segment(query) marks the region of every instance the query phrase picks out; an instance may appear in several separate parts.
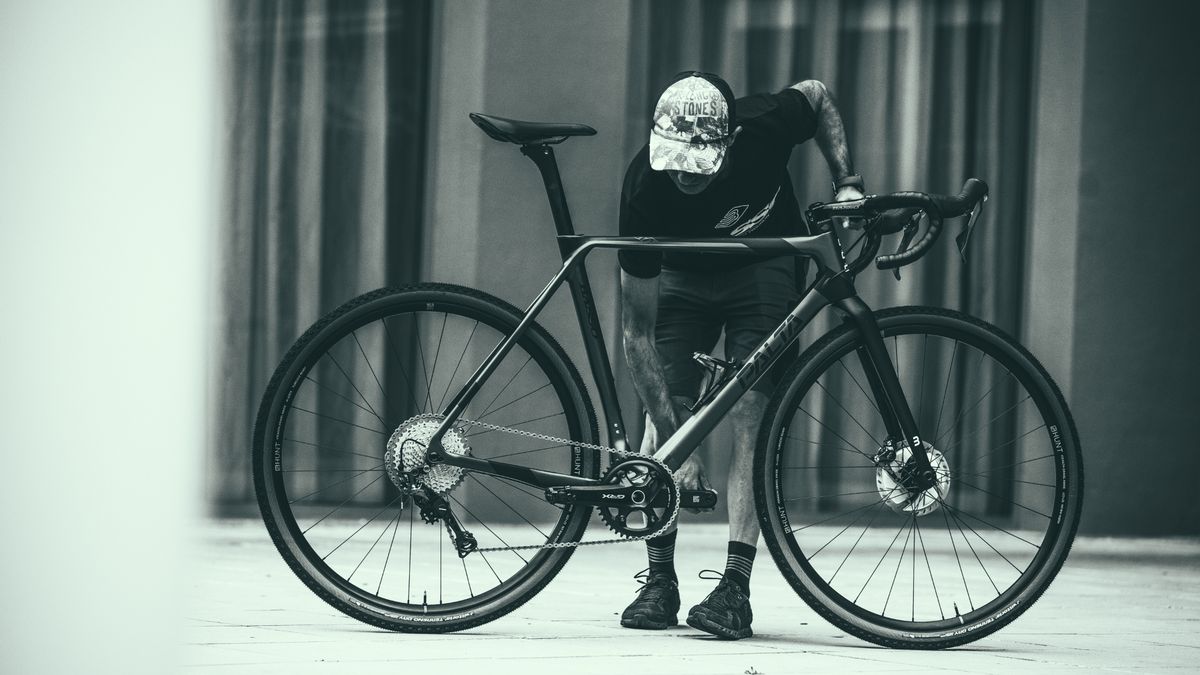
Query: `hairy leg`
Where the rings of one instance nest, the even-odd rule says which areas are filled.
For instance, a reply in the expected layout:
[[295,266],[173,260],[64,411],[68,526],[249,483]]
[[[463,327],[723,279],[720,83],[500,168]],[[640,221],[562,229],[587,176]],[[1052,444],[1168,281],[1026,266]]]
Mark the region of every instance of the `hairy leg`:
[[729,413],[733,428],[733,449],[727,486],[727,501],[729,514],[730,532],[729,539],[753,546],[757,544],[760,529],[755,510],[753,491],[753,454],[762,418],[768,398],[765,393],[750,390]]

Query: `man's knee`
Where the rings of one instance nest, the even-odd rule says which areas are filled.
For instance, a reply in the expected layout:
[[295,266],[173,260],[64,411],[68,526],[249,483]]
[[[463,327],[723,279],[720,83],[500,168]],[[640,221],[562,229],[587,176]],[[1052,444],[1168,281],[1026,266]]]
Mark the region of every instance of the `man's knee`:
[[763,392],[751,391],[745,394],[731,410],[730,415],[734,425],[738,427],[751,426],[756,426],[760,423],[767,404],[767,397]]

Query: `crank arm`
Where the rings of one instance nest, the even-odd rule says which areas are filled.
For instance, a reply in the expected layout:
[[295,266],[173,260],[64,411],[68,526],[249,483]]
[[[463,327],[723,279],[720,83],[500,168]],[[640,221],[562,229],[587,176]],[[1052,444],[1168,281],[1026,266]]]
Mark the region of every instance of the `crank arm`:
[[545,492],[546,499],[549,503],[562,505],[569,504],[603,507],[640,507],[649,506],[658,495],[657,489],[653,495],[647,488],[639,486],[589,485],[566,485],[549,487]]

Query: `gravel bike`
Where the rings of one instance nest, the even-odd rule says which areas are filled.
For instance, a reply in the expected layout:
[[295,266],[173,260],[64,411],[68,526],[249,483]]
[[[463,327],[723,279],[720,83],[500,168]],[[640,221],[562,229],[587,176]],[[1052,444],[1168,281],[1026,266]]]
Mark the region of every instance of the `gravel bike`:
[[[816,612],[852,635],[893,648],[943,648],[973,641],[1013,621],[1045,591],[1068,554],[1081,513],[1082,469],[1077,431],[1060,391],[1035,357],[1000,329],[958,311],[921,306],[872,311],[855,293],[854,278],[874,260],[878,268],[897,270],[920,259],[939,238],[944,218],[969,216],[958,244],[964,247],[988,192],[984,182],[969,178],[957,197],[905,191],[813,206],[804,213],[814,235],[776,238],[682,239],[575,235],[552,145],[596,132],[586,125],[532,123],[472,113],[471,119],[493,139],[513,143],[539,167],[563,253],[561,268],[524,311],[484,292],[442,283],[380,289],[352,299],[323,317],[300,337],[276,369],[259,408],[253,439],[254,483],[264,522],[283,559],[311,590],[342,613],[397,632],[449,632],[477,626],[509,613],[543,589],[579,546],[646,540],[673,523],[681,507],[711,507],[716,493],[681,491],[672,473],[823,308],[832,306],[843,322],[815,341],[790,365],[769,401],[754,456],[754,492],[764,540],[786,581]],[[695,355],[707,374],[692,417],[651,456],[634,453],[626,436],[611,368],[583,262],[596,249],[683,250],[810,258],[817,277],[782,323],[741,364]],[[605,422],[603,446],[595,409],[578,370],[536,318],[562,284],[569,288]],[[597,539],[583,539],[593,511],[612,532]],[[881,239],[901,233],[898,253],[878,256]]]

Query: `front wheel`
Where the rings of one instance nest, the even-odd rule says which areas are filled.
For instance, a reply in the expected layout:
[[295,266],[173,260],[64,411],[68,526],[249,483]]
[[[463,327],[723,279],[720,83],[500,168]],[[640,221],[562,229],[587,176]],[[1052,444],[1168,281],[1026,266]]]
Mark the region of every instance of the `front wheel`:
[[846,324],[819,340],[791,368],[767,408],[755,458],[755,498],[765,540],[784,577],[811,607],[840,628],[866,640],[889,647],[933,649],[961,645],[991,633],[1015,619],[1042,594],[1063,564],[1073,540],[1081,511],[1082,469],[1077,431],[1060,391],[1039,363],[1022,347],[994,326],[952,310],[908,307],[876,312],[876,319],[939,480],[936,486],[916,495],[904,489],[901,470],[910,452],[896,438],[889,454],[887,431],[860,358],[861,336]]

